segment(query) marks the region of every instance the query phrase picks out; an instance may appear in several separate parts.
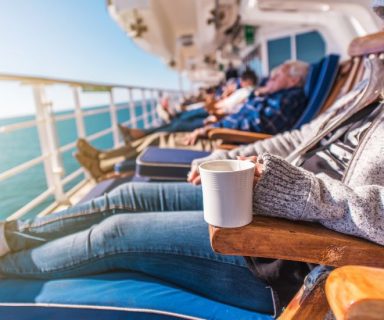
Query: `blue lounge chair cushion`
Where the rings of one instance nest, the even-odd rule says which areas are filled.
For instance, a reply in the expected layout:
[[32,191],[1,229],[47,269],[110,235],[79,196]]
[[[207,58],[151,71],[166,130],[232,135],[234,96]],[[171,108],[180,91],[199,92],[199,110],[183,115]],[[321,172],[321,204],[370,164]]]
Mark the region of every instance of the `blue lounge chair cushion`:
[[136,160],[134,159],[128,159],[115,164],[114,169],[115,172],[118,173],[123,173],[129,171],[134,171],[136,166]]
[[311,97],[312,96],[317,83],[318,78],[323,62],[323,58],[322,60],[316,63],[311,64],[309,68],[304,87],[304,92],[307,97]]
[[194,159],[201,158],[208,156],[211,152],[167,148],[149,147],[143,151],[136,160],[136,173],[138,176],[151,177],[149,178],[164,180],[164,179],[179,180],[186,180],[191,164]]
[[[293,129],[297,129],[306,123],[310,121],[319,113],[333,86],[338,70],[338,65],[340,57],[339,55],[331,54],[322,59],[320,63],[321,67],[319,71],[317,79],[314,86],[312,90],[308,88],[308,93],[311,94],[308,97],[308,103],[303,113],[299,119],[296,123]],[[307,79],[308,87],[311,86],[308,82],[310,82],[314,79],[311,77]]]
[[102,195],[112,190],[118,186],[124,183],[126,183],[132,180],[131,176],[125,178],[113,179],[108,179],[103,181],[99,183],[88,192],[78,203],[78,204],[86,202]]
[[0,289],[0,319],[13,320],[31,320],[42,319],[57,320],[78,319],[84,320],[105,319],[112,320],[141,319],[145,320],[180,319],[235,319],[272,320],[271,316],[242,309],[211,300],[156,279],[139,273],[129,272],[116,272],[83,277],[53,280],[10,280],[2,279]]

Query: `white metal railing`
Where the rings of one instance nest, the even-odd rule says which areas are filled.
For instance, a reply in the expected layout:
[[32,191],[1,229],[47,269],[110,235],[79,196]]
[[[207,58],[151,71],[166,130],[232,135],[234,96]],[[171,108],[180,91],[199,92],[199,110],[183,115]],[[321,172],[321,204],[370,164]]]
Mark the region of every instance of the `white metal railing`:
[[[118,132],[118,119],[117,112],[128,108],[130,118],[123,122],[135,127],[140,120],[146,128],[159,121],[156,111],[156,101],[160,91],[171,95],[180,97],[182,92],[175,90],[139,87],[116,84],[81,82],[77,81],[6,74],[0,74],[0,81],[12,81],[33,87],[35,107],[35,119],[14,124],[5,125],[0,127],[0,139],[2,133],[15,131],[37,126],[39,140],[41,148],[41,155],[26,162],[0,173],[0,181],[19,175],[28,169],[43,163],[46,182],[48,188],[40,194],[7,218],[8,220],[20,218],[53,195],[54,201],[40,215],[44,215],[57,205],[69,202],[67,197],[84,184],[84,180],[65,193],[64,186],[80,177],[83,173],[81,167],[63,178],[64,171],[62,158],[62,154],[75,147],[76,140],[60,147],[58,143],[58,132],[56,126],[57,122],[74,119],[76,124],[77,136],[92,141],[112,133],[114,148],[120,144]],[[72,89],[74,105],[73,113],[56,115],[53,110],[53,103],[46,98],[46,87],[52,85],[65,85]],[[109,107],[87,110],[82,107],[80,98],[83,93],[105,91],[109,96]],[[109,112],[111,121],[111,127],[86,136],[84,119],[90,116]],[[114,89],[126,89],[128,106],[116,106],[114,94]],[[139,107],[133,97],[133,90],[141,91],[140,103]],[[141,108],[141,116],[136,115],[136,108]],[[17,194],[12,198],[17,199]],[[146,99],[149,94],[149,100]]]

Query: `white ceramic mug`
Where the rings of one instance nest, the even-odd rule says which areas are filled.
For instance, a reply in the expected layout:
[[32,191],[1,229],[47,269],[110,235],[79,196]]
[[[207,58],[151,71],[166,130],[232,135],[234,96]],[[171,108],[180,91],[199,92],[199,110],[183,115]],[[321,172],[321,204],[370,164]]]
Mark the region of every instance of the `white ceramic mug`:
[[241,160],[215,160],[202,163],[199,167],[199,171],[201,176],[203,195],[204,218],[207,223],[219,227],[226,227],[231,228],[244,226],[252,221],[252,204],[253,184],[255,165],[253,162]]

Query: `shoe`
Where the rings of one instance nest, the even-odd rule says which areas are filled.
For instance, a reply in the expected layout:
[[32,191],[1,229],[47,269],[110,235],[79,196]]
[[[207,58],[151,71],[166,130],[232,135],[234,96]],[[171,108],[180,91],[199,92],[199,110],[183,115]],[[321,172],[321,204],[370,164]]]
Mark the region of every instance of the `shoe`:
[[133,141],[141,138],[145,136],[146,134],[147,133],[142,130],[133,128],[129,128],[123,125],[119,124],[118,123],[118,127],[123,138],[126,144],[129,145]]
[[81,166],[87,170],[92,177],[96,180],[105,174],[105,172],[100,169],[98,160],[93,159],[88,157],[83,154],[78,152],[79,153],[74,153],[74,156],[81,165]]
[[100,153],[100,151],[94,147],[86,140],[82,138],[80,138],[79,140],[78,138],[76,145],[80,153],[86,155],[91,158],[97,159]]

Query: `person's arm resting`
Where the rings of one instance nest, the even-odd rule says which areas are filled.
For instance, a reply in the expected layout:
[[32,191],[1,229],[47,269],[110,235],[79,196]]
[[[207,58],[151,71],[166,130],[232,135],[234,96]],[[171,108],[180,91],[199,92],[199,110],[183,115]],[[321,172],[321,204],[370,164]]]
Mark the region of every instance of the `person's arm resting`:
[[317,176],[303,169],[294,166],[280,158],[266,153],[258,157],[263,164],[264,168],[260,178],[254,189],[254,210],[255,214],[280,217],[296,220],[316,221],[333,230],[365,238],[380,244],[384,246],[384,216],[383,211],[384,203],[384,187],[376,185],[363,185],[352,188],[323,174]]

